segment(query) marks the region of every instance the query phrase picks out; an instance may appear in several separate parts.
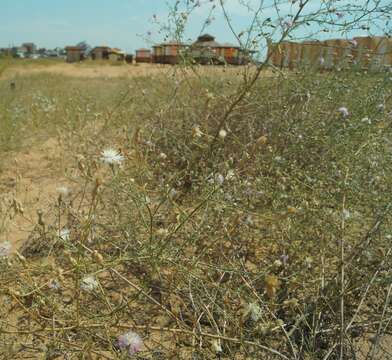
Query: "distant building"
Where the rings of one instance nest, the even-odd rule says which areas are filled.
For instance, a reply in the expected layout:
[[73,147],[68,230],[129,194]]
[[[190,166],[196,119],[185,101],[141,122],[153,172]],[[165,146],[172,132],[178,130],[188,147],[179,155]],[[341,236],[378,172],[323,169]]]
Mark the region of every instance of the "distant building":
[[175,41],[154,45],[152,58],[154,63],[173,64],[177,64],[186,59],[193,61],[200,64],[223,64],[242,65],[250,62],[250,53],[243,50],[238,46],[227,43],[222,44],[218,43],[212,35],[205,34],[197,38],[197,41],[190,45]]
[[197,63],[204,64],[220,64],[243,65],[249,63],[251,59],[251,51],[247,51],[236,45],[228,43],[224,43],[222,44],[216,41],[214,36],[207,34],[205,34],[198,37],[197,41],[192,44],[191,49],[191,56]]
[[153,46],[152,60],[154,63],[169,64],[178,64],[181,60],[181,58],[185,55],[189,45],[175,41],[160,44]]
[[136,62],[139,63],[151,63],[152,61],[152,53],[150,49],[137,49],[135,53]]
[[98,46],[91,50],[90,55],[92,60],[105,60],[120,61],[124,61],[125,57],[125,53],[120,49],[115,48],[111,48],[108,46]]
[[105,46],[100,46],[92,49],[90,53],[92,60],[105,60],[120,61],[124,61],[125,57],[125,53],[120,49],[116,48],[112,48]]
[[125,53],[120,49],[116,48],[112,48],[109,53],[109,59],[112,61],[124,61],[125,59]]
[[110,47],[104,46],[100,46],[93,48],[90,53],[92,60],[108,60],[111,49]]
[[131,54],[126,54],[125,57],[125,62],[128,64],[133,64],[133,55]]
[[356,37],[350,40],[346,39],[330,39],[322,41],[307,41],[301,42],[283,41],[277,44],[270,41],[268,45],[268,60],[270,65],[281,68],[294,69],[299,67],[312,68],[322,70],[349,69],[354,67],[358,69],[374,71],[379,71],[391,68],[392,64],[392,38],[388,37],[367,37]]
[[79,62],[85,59],[84,50],[83,48],[76,46],[68,46],[65,48],[66,52],[66,60],[68,63]]

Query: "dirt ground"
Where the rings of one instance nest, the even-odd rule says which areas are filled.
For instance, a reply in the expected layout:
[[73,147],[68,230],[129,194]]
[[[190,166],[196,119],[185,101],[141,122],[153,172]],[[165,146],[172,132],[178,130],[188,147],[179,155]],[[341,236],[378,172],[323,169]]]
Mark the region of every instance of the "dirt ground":
[[63,186],[68,186],[69,181],[63,176],[64,164],[58,142],[54,139],[49,139],[39,146],[27,148],[20,152],[13,154],[12,161],[6,165],[0,175],[0,191],[1,207],[0,211],[5,215],[3,225],[5,232],[6,239],[11,243],[14,250],[18,249],[28,237],[33,228],[36,226],[38,219],[37,211],[42,211],[44,216],[49,216],[48,211],[55,202],[58,195],[57,189]]

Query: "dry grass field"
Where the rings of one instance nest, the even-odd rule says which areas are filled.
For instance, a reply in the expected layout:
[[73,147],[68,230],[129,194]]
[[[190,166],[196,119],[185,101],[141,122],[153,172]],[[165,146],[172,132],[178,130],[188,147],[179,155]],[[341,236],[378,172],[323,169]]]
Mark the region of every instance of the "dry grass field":
[[[22,77],[27,75],[42,74],[47,74],[81,78],[128,78],[161,75],[163,73],[172,73],[174,68],[170,65],[156,64],[140,64],[126,65],[121,63],[100,61],[88,61],[78,64],[69,64],[58,61],[49,61],[41,63],[36,61],[28,60],[22,60],[11,65],[3,72],[2,79],[13,79],[16,77]],[[220,75],[241,76],[244,67],[203,66],[197,69],[198,75]],[[194,72],[189,70],[185,73],[190,74]]]
[[231,104],[255,70],[251,67],[201,67],[189,68],[149,65],[122,65],[9,62],[0,59],[0,298],[0,358],[9,359],[285,359],[338,359],[342,350],[346,359],[390,359],[390,353],[392,221],[392,183],[391,150],[392,98],[390,74],[367,74],[354,71],[322,74],[300,71],[294,73],[266,71],[232,110]]

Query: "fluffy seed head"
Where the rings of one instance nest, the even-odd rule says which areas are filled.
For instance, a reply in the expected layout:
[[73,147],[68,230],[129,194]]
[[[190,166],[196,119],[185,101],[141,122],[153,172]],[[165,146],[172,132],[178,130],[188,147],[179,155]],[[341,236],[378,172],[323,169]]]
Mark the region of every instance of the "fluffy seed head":
[[124,160],[124,156],[118,151],[112,148],[108,148],[110,149],[106,149],[101,152],[101,160],[105,163],[110,164],[108,165],[119,164]]
[[136,333],[132,331],[128,331],[130,332],[123,334],[118,337],[117,342],[118,347],[122,350],[127,350],[129,355],[131,356],[140,351],[143,345],[143,342],[140,336]]

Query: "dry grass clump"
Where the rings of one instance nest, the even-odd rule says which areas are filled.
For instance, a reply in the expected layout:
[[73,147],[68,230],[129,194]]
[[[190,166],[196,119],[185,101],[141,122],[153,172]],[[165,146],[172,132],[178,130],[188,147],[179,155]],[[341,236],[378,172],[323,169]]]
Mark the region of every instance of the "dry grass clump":
[[[0,337],[2,354],[7,358],[33,356],[79,358],[214,359],[338,359],[342,350],[346,359],[357,359],[369,339],[368,359],[381,359],[379,344],[390,329],[391,201],[388,195],[391,191],[390,80],[387,76],[349,73],[325,74],[288,74],[259,80],[222,125],[222,118],[241,79],[227,76],[186,76],[174,75],[109,82],[99,79],[88,83],[69,78],[61,84],[50,78],[31,78],[33,87],[46,81],[57,101],[45,101],[46,106],[56,106],[56,121],[52,125],[68,150],[72,191],[62,188],[52,208],[39,215],[36,228],[18,255],[2,257],[0,284],[3,304]],[[35,113],[33,103],[25,106]],[[36,117],[36,124],[47,119]]]

